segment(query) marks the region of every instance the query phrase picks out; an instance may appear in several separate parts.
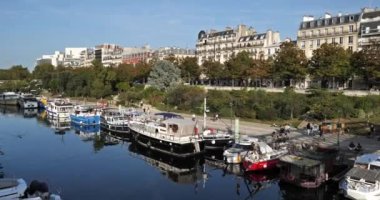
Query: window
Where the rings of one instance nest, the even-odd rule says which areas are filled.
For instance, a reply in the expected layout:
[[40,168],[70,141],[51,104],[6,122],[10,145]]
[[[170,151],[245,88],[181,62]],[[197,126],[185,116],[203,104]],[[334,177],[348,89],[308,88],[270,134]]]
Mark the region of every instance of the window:
[[321,30],[319,28],[318,33],[319,37],[321,34]]
[[320,39],[318,39],[317,42],[317,47],[321,46],[320,45]]
[[352,21],[354,20],[354,16],[349,16],[349,20]]
[[337,33],[336,30],[335,26],[333,29],[333,33]]
[[305,41],[302,41],[301,44],[301,48],[305,48]]
[[326,35],[327,34],[329,33],[327,27],[325,30]]
[[348,40],[349,38],[349,44],[352,44],[353,42],[353,36],[349,36]]
[[349,32],[353,32],[354,30],[354,25],[350,25],[349,28]]
[[310,42],[310,48],[313,48],[313,45],[314,41],[312,39]]
[[340,27],[340,33],[343,33],[343,27],[344,26]]
[[312,29],[310,32],[310,36],[313,36],[314,33]]
[[339,39],[339,43],[342,44],[343,44],[343,37],[340,37]]
[[351,45],[350,47],[349,45],[348,50],[352,52],[353,51],[353,47]]
[[302,33],[302,37],[305,37],[306,35],[304,30]]
[[335,43],[335,38],[332,38],[332,43]]
[[365,27],[365,32],[366,34],[370,33],[370,27]]

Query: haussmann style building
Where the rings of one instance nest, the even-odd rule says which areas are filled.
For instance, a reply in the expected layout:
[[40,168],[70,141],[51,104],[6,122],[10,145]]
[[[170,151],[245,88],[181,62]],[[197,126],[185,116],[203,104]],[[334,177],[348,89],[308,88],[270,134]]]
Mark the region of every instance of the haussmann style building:
[[235,29],[228,27],[224,30],[221,31],[213,30],[206,31],[202,30],[198,33],[198,36],[196,46],[196,55],[198,62],[200,65],[207,60],[223,63],[228,60],[231,56],[243,51],[250,53],[251,57],[255,59],[261,58],[266,59],[271,56],[275,54],[281,43],[280,37],[280,33],[270,30],[264,33],[257,33],[255,29],[251,27],[247,27],[246,25],[238,25]]

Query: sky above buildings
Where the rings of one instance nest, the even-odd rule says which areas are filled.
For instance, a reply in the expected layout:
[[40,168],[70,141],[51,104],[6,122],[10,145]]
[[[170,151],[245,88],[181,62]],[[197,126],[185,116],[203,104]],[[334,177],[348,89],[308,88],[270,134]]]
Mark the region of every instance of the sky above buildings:
[[238,24],[245,24],[253,27],[259,32],[264,32],[269,29],[280,31],[282,39],[289,37],[295,40],[298,27],[304,15],[313,15],[320,18],[326,11],[336,16],[338,12],[345,13],[357,13],[364,7],[380,7],[380,0],[189,0],[76,0],[0,0],[0,22],[1,26],[0,37],[1,44],[0,51],[0,68],[8,68],[13,65],[22,64],[32,70],[34,68],[35,60],[43,54],[53,54],[55,50],[63,51],[65,47],[92,47],[98,44],[107,43],[115,43],[124,46],[141,46],[148,43],[154,48],[164,46],[175,46],[187,48],[194,48],[198,32],[202,30],[216,29],[221,30],[228,26],[234,28]]

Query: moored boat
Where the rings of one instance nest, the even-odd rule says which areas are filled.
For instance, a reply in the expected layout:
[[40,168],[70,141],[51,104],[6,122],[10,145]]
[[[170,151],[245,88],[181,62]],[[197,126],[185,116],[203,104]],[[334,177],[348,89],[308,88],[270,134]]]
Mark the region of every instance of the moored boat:
[[0,105],[12,105],[16,106],[17,104],[18,98],[19,100],[19,95],[14,92],[5,92],[0,94]]
[[25,181],[26,180],[21,179],[7,178],[3,178],[5,179],[0,179],[0,199],[16,199],[20,198],[24,195],[24,191],[27,189],[27,185]]
[[74,106],[74,112],[70,114],[70,119],[72,123],[75,123],[81,125],[99,125],[100,123],[100,110],[99,110],[92,106],[86,105],[78,105]]
[[121,134],[129,134],[130,132],[129,125],[129,121],[135,117],[133,116],[139,115],[139,113],[133,110],[128,110],[110,109],[106,109],[105,111],[104,109],[100,117],[100,123],[102,130]]
[[380,155],[376,154],[366,154],[357,158],[355,161],[354,167],[346,174],[344,179],[340,182],[339,187],[343,193],[345,197],[352,199],[369,200],[380,200]]
[[196,127],[196,122],[192,120],[176,118],[171,118],[158,122],[154,121],[140,122],[135,121],[130,124],[130,129],[135,141],[139,144],[145,147],[159,152],[178,157],[190,157],[198,155],[204,153],[204,142],[199,136],[198,130]]
[[243,158],[243,167],[244,167],[246,171],[257,171],[271,169],[276,168],[280,157],[287,154],[288,152],[287,148],[281,149],[272,149],[269,145],[264,142],[258,141],[260,142],[255,142],[251,145],[253,145],[253,149],[248,152]]
[[278,165],[280,169],[280,180],[300,187],[307,188],[318,188],[322,184],[326,182],[332,175],[332,173],[336,164],[336,159],[338,152],[336,149],[328,149],[317,147],[313,147],[312,149],[296,152],[292,155],[287,155],[280,157]]
[[22,108],[27,109],[31,109],[38,108],[38,102],[36,98],[33,94],[21,94],[18,100],[18,105]]
[[256,138],[250,137],[243,137],[238,141],[233,144],[232,147],[231,147],[227,149],[223,152],[223,156],[226,163],[231,164],[239,164],[242,162],[242,158],[247,155],[248,151],[252,150],[252,143],[260,141]]
[[72,114],[74,105],[67,100],[61,99],[56,99],[50,102],[49,102],[46,108],[47,113],[48,117],[53,118],[51,119],[56,119],[59,121],[71,122],[70,121],[70,114],[71,112]]

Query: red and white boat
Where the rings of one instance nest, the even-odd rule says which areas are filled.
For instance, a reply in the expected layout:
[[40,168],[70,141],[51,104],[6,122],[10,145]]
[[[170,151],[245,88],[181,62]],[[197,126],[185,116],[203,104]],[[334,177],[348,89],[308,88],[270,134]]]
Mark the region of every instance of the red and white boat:
[[288,153],[287,149],[280,149],[276,150],[271,148],[269,145],[264,142],[259,141],[252,144],[253,146],[253,150],[249,151],[247,155],[243,158],[243,167],[244,167],[246,171],[256,171],[267,170],[276,168],[280,157],[287,154]]

